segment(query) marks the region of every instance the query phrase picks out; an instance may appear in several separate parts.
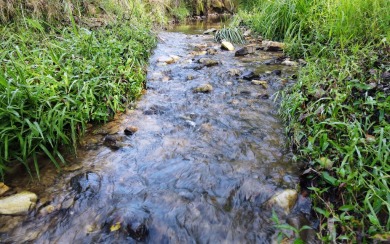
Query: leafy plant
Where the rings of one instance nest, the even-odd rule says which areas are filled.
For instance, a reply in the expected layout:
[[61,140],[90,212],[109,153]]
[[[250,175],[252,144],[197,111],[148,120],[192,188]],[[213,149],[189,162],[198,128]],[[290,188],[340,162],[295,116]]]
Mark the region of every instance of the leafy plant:
[[244,44],[245,43],[245,39],[242,34],[240,29],[236,27],[225,27],[225,26],[221,29],[216,31],[214,38],[216,42],[221,42],[224,40],[234,43],[240,44]]

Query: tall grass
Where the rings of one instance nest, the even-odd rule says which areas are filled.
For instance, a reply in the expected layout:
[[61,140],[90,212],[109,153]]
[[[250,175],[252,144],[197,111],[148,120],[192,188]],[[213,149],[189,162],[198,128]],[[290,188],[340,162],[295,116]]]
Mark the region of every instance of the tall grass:
[[303,57],[308,61],[307,66],[300,70],[297,83],[288,91],[284,92],[281,113],[286,122],[286,131],[290,138],[297,159],[313,170],[305,177],[311,181],[312,198],[321,223],[319,237],[324,242],[370,242],[389,239],[390,227],[390,189],[388,184],[390,176],[389,158],[390,150],[390,111],[389,80],[386,76],[390,70],[390,49],[388,40],[390,36],[390,16],[388,12],[390,1],[384,0],[315,0],[311,1],[295,0],[253,0],[243,4],[243,10],[238,14],[242,20],[266,38],[285,41],[287,45],[287,54],[294,57]]
[[[76,25],[58,28],[35,19],[23,18],[22,25],[13,23],[0,27],[0,127],[0,173],[1,177],[16,163],[23,163],[31,175],[35,172],[39,175],[39,167],[38,156],[45,153],[57,167],[65,161],[60,150],[64,146],[76,149],[78,137],[84,132],[86,123],[93,121],[106,121],[115,113],[124,109],[126,104],[140,95],[145,77],[145,67],[150,53],[155,44],[155,39],[150,31],[150,22],[141,19],[138,23],[130,22],[137,18],[134,11],[131,21],[112,22],[105,29],[89,30]],[[28,159],[33,159],[33,165],[28,165]]]

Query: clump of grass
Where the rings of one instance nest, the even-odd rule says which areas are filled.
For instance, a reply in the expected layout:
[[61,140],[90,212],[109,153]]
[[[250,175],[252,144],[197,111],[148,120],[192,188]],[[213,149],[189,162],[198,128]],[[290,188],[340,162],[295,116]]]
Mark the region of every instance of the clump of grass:
[[389,157],[390,151],[390,105],[389,95],[390,49],[388,41],[390,36],[390,17],[387,12],[390,7],[390,2],[385,0],[354,1],[350,0],[332,1],[275,0],[277,1],[253,0],[243,4],[244,8],[239,15],[243,21],[267,38],[285,41],[287,45],[287,54],[294,57],[305,57],[308,65],[300,70],[297,83],[284,93],[281,108],[281,113],[287,124],[286,130],[295,152],[296,159],[306,166],[306,178],[310,183],[311,196],[320,221],[319,238],[324,242],[369,242],[389,239],[390,228],[390,191],[388,181],[390,177]]
[[245,43],[245,39],[240,29],[236,27],[227,27],[225,26],[221,29],[216,31],[214,38],[216,42],[221,42],[224,40],[234,43],[239,44],[243,44]]
[[26,164],[28,158],[33,158],[35,170],[39,177],[39,163],[36,156],[43,153],[47,155],[57,167],[64,160],[60,151],[61,146],[70,146],[76,149],[77,139],[84,132],[86,123],[92,121],[106,121],[115,113],[124,109],[127,101],[134,99],[140,95],[145,77],[144,66],[155,41],[147,27],[139,25],[115,24],[109,28],[92,31],[77,27],[77,32],[72,28],[68,27],[61,30],[53,28],[47,33],[39,22],[26,19],[28,28],[13,25],[1,27],[0,32],[1,47],[0,86],[0,171],[1,177],[13,163],[19,162],[25,165],[27,170],[31,172],[30,165]]

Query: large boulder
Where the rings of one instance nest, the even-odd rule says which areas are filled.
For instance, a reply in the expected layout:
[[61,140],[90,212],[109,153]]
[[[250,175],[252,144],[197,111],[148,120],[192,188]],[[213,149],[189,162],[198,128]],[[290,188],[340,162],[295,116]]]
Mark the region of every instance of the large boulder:
[[29,211],[35,207],[37,200],[37,195],[34,193],[26,191],[24,191],[11,196],[10,196],[0,199],[0,214],[9,215],[24,215],[28,214]]

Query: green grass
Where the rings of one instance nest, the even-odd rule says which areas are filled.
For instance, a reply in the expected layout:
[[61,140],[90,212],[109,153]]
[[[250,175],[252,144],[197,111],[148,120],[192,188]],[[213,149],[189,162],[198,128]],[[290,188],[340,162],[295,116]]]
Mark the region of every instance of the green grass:
[[295,153],[296,160],[313,169],[305,178],[312,184],[310,188],[315,210],[321,223],[318,236],[324,242],[370,242],[390,237],[390,191],[389,187],[390,169],[389,163],[390,117],[389,79],[383,79],[383,74],[390,71],[390,49],[388,40],[390,36],[390,16],[387,11],[390,7],[390,2],[385,0],[354,1],[348,0],[305,1],[301,0],[252,0],[243,4],[238,17],[266,38],[283,41],[287,44],[286,54],[292,57],[304,57],[308,63],[306,67],[300,69],[297,83],[283,94],[281,113],[286,122],[286,129]]
[[57,167],[64,161],[60,148],[64,146],[76,148],[78,138],[85,130],[86,123],[93,121],[106,121],[115,113],[124,109],[127,102],[139,96],[145,79],[145,66],[152,48],[156,41],[146,25],[113,24],[107,28],[93,31],[77,27],[66,27],[61,29],[51,28],[48,32],[38,21],[25,19],[26,27],[13,25],[1,27],[0,32],[1,65],[0,70],[0,173],[3,177],[8,168],[12,167],[15,163],[24,163],[29,173],[32,167],[26,163],[28,159],[33,158],[35,172],[39,175],[39,164],[36,159],[39,154],[46,154]]
[[214,40],[217,42],[222,42],[223,40],[238,44],[243,44],[245,43],[245,39],[240,29],[236,27],[228,27],[224,26],[224,27],[216,31],[215,35],[214,36]]

